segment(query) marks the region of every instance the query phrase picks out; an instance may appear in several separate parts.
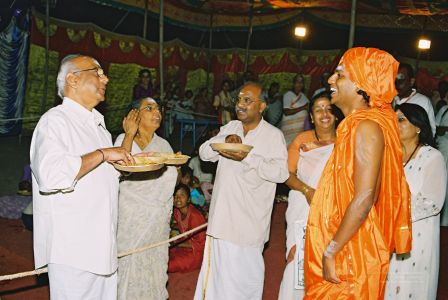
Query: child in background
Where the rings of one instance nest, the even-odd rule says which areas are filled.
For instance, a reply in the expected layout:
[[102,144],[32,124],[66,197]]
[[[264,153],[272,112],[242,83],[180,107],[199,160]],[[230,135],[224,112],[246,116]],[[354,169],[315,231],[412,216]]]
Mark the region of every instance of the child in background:
[[190,191],[190,196],[191,202],[195,205],[202,207],[205,205],[205,198],[203,193],[201,189],[200,188],[200,184],[198,180],[193,175],[193,170],[189,167],[185,165],[182,165],[180,169],[181,173],[181,183],[189,187]]
[[[202,261],[206,236],[204,227],[204,229],[180,240],[178,243],[169,250],[169,261],[168,272],[189,272],[200,268]],[[201,212],[194,207],[190,202],[190,191],[189,187],[181,183],[175,188],[174,197],[174,207],[173,216],[177,225],[179,233],[183,233],[207,222]]]

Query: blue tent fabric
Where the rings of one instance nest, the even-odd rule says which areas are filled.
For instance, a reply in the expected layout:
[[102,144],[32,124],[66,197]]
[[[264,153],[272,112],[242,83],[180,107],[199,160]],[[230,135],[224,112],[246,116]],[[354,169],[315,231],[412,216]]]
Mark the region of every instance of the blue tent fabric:
[[12,16],[9,24],[0,34],[0,136],[13,135],[19,134],[21,130],[23,111],[25,99],[26,82],[29,48],[29,13]]

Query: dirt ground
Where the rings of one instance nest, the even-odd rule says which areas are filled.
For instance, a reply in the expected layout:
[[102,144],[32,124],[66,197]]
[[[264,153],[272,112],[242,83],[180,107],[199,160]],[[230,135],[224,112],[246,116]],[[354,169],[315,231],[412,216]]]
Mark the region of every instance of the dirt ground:
[[[0,219],[0,275],[33,270],[32,245],[32,233],[25,230],[20,220]],[[277,203],[274,208],[270,241],[264,253],[266,268],[265,284],[263,300],[277,300],[278,291],[284,267],[285,235],[285,224],[284,215],[286,208],[286,203]],[[36,276],[9,281],[0,282],[0,300],[48,300],[48,283],[46,274],[36,278]],[[168,289],[171,300],[181,300],[192,299],[199,271],[189,273],[169,275]],[[440,273],[438,295],[439,300],[448,300],[448,227],[441,227]]]
[[[10,274],[32,270],[33,266],[32,237],[32,233],[24,229],[21,220],[10,220],[0,218],[0,275]],[[266,268],[266,274],[263,300],[277,299],[278,292],[284,267],[285,235],[285,225],[284,216],[286,208],[286,203],[280,203],[275,205],[272,223],[271,239],[264,253]],[[45,300],[49,299],[48,288],[48,280],[46,275],[41,275],[37,278],[36,276],[13,280],[0,282],[0,300]],[[193,298],[194,292],[199,271],[182,274],[169,274],[168,289],[171,300],[184,300]]]

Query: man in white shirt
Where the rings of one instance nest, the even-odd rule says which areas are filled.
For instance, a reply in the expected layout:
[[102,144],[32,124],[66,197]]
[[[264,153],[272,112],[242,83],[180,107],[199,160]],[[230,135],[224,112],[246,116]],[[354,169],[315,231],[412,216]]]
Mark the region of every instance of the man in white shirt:
[[[259,84],[248,82],[240,90],[235,108],[238,120],[232,121],[221,128],[219,134],[201,145],[199,153],[202,160],[209,161],[218,161],[215,183],[211,202],[206,243],[203,262],[197,285],[194,299],[222,300],[258,300],[262,298],[264,275],[263,247],[269,236],[271,216],[275,195],[276,183],[284,182],[288,177],[286,144],[282,132],[262,119],[262,114],[267,104],[260,98],[262,88]],[[214,151],[211,147],[211,143],[241,143],[254,146],[249,153],[242,152]]]
[[116,299],[117,289],[116,271],[117,267],[116,232],[118,198],[119,174],[109,162],[130,163],[134,161],[131,156],[124,148],[118,147],[112,148],[111,136],[104,125],[104,118],[94,107],[104,99],[108,78],[97,61],[90,57],[78,55],[70,55],[62,60],[57,79],[58,94],[63,100],[62,104],[51,109],[42,116],[34,131],[30,149],[31,166],[33,178],[34,246],[35,268],[48,265],[51,299]]
[[435,135],[436,131],[435,116],[433,107],[430,99],[424,95],[417,92],[413,87],[415,83],[415,78],[413,69],[411,65],[404,63],[400,63],[399,69],[396,77],[395,86],[399,94],[394,98],[393,106],[398,105],[405,103],[409,103],[416,104],[424,108],[428,115],[433,135]]

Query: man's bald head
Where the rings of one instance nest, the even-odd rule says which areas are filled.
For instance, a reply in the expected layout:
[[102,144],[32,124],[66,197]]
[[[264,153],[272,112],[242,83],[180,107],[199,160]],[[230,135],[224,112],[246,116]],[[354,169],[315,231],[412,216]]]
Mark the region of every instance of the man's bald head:
[[64,98],[64,90],[66,83],[66,77],[68,73],[80,70],[83,68],[83,64],[86,64],[86,61],[92,60],[99,66],[98,61],[91,57],[85,55],[77,54],[70,54],[63,58],[61,62],[57,77],[57,88],[59,98]]
[[245,83],[241,86],[240,91],[241,91],[246,88],[249,87],[252,89],[253,89],[254,96],[255,96],[260,100],[264,102],[265,102],[265,99],[262,99],[261,95],[263,91],[263,87],[260,83],[251,81]]

